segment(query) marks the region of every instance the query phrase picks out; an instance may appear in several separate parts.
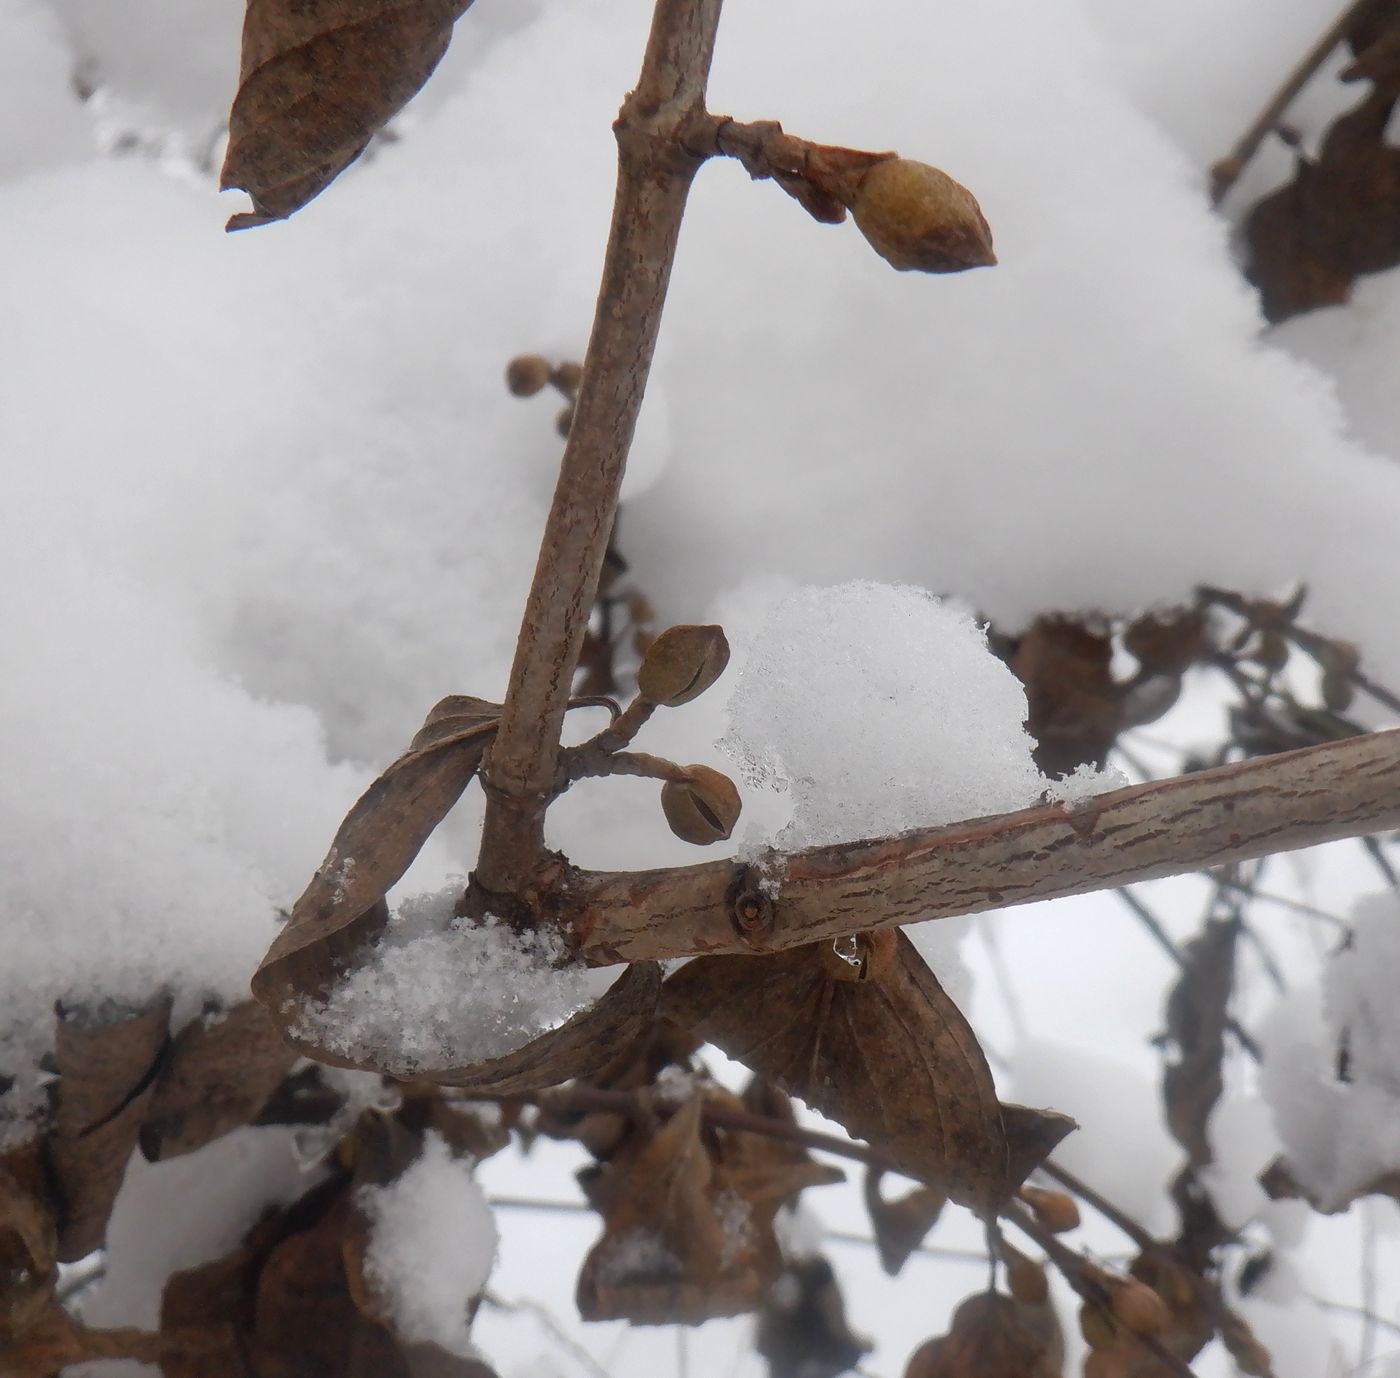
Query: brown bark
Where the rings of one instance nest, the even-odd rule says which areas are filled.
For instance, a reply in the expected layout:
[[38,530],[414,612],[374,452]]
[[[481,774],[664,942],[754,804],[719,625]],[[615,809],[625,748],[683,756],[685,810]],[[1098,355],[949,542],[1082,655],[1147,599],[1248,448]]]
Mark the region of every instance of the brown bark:
[[1014,813],[881,838],[809,849],[775,860],[771,888],[756,868],[734,860],[634,873],[575,873],[562,897],[586,958],[596,964],[710,953],[771,952],[851,933],[1100,890],[1400,826],[1400,732],[1390,730],[1107,793],[1072,811],[1060,805],[1041,805]]
[[483,774],[488,804],[477,876],[486,891],[519,894],[543,854],[543,813],[560,788],[560,729],[615,514],[626,458],[646,384],[689,186],[702,159],[686,150],[685,128],[704,115],[704,96],[722,0],[659,0],[638,86],[625,100],[615,127],[619,148],[619,172],[614,212],[596,312],[575,412],[522,626],[499,731]]

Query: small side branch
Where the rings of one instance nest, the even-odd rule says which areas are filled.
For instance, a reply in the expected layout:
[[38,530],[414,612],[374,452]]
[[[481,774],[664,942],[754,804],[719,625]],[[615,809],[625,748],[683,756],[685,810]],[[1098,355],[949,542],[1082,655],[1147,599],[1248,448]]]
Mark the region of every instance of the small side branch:
[[597,964],[713,953],[771,952],[867,930],[1102,890],[1400,826],[1400,731],[1385,731],[1114,791],[1070,811],[1059,804],[890,837],[810,849],[774,860],[774,880],[765,881],[740,861],[623,874],[574,872],[561,897],[587,961]]

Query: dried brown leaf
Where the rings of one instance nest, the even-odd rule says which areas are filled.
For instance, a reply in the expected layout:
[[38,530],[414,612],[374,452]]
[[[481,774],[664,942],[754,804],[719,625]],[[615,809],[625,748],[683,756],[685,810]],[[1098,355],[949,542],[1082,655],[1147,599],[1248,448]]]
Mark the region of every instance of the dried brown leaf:
[[157,1161],[191,1152],[255,1118],[284,1078],[298,1054],[282,1038],[265,1008],[250,1000],[193,1021],[176,1037],[157,1083],[140,1134],[140,1147],[147,1160]]
[[138,1137],[168,1047],[169,997],[161,996],[141,1010],[116,1013],[106,1010],[61,1010],[57,1023],[55,1059],[59,1080],[48,1147],[54,1181],[62,1207],[58,1237],[58,1258],[66,1263],[83,1257],[103,1244],[108,1219]]
[[1082,763],[1102,767],[1123,725],[1122,687],[1114,682],[1110,671],[1112,648],[1109,636],[1063,616],[1038,618],[1018,641],[1009,664],[1025,687],[1028,704],[1027,730],[1037,743],[1034,755],[1037,764],[1046,775],[1056,777],[1073,772]]
[[633,1139],[607,1163],[592,1170],[591,1198],[604,1215],[605,1232],[586,1257],[578,1279],[577,1302],[585,1320],[624,1318],[639,1324],[693,1324],[754,1309],[782,1266],[776,1242],[730,1184],[701,1139],[701,1102],[694,1098],[642,1140]]
[[1053,1144],[1074,1126],[1066,1117],[1016,1108],[1013,1136],[994,1093],[990,1071],[970,1027],[906,937],[900,933],[897,958],[885,978],[855,983],[832,979],[814,945],[773,955],[703,957],[690,962],[666,982],[662,1012],[876,1146],[899,1170],[946,1191],[949,1197],[990,1216]]
[[463,696],[452,696],[435,705],[407,752],[392,763],[359,799],[341,824],[329,853],[292,910],[290,920],[274,940],[252,980],[252,991],[285,1034],[288,1016],[303,998],[323,998],[343,973],[350,955],[380,930],[389,917],[383,896],[404,874],[427,839],[457,801],[475,773],[495,730],[499,706]]
[[56,1279],[57,1233],[52,1210],[46,1202],[21,1176],[10,1171],[7,1163],[18,1155],[11,1154],[0,1160],[0,1344],[19,1336],[42,1315],[51,1300]]
[[1316,161],[1299,157],[1293,180],[1258,203],[1245,222],[1249,279],[1259,288],[1265,316],[1275,322],[1318,307],[1346,302],[1356,277],[1400,265],[1400,150],[1385,143],[1386,130],[1397,94],[1381,87],[1336,121],[1325,138]]
[[882,1168],[868,1167],[864,1181],[864,1200],[871,1222],[882,1267],[889,1276],[896,1276],[938,1220],[947,1199],[943,1193],[926,1185],[918,1185],[896,1198],[887,1198],[881,1193]]
[[230,116],[230,136],[220,186],[248,190],[257,213],[232,217],[230,230],[286,217],[315,197],[363,151],[370,138],[419,90],[446,51],[456,19],[468,8],[472,0],[248,0],[243,32],[240,82]]
[[903,1378],[1009,1378],[1059,1378],[1060,1364],[1044,1337],[1024,1321],[1024,1308],[1012,1298],[992,1291],[967,1298],[955,1311],[948,1334],[926,1342],[911,1355]]
[[1185,966],[1167,1001],[1167,1036],[1178,1054],[1164,1069],[1163,1090],[1168,1127],[1189,1156],[1192,1166],[1208,1165],[1212,1158],[1207,1123],[1223,1089],[1222,1072],[1229,1001],[1233,991],[1235,946],[1239,928],[1237,920],[1211,920],[1183,952]]
[[757,1317],[755,1349],[769,1363],[769,1378],[834,1378],[851,1370],[871,1348],[870,1342],[852,1332],[848,1324],[843,1297],[828,1259],[818,1255],[792,1259],[767,1294]]

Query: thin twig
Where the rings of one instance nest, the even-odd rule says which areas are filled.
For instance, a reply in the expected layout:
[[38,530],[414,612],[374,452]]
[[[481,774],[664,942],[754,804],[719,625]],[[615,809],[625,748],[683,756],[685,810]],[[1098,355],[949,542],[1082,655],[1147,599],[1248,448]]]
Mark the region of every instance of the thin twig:
[[1354,0],[1320,38],[1278,88],[1227,156],[1215,163],[1211,172],[1213,204],[1218,205],[1241,175],[1269,133],[1274,130],[1287,108],[1342,41],[1356,18],[1375,0]]

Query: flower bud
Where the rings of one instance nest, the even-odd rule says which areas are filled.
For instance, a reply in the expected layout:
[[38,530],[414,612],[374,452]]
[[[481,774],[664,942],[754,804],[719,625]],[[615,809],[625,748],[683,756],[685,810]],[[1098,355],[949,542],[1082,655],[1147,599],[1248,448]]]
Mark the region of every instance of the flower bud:
[[527,397],[536,394],[550,381],[551,367],[546,359],[538,355],[522,355],[510,360],[506,369],[506,382],[509,390],[514,396]]
[[665,782],[661,792],[662,807],[671,831],[681,839],[696,845],[707,845],[729,838],[741,812],[741,801],[736,785],[723,773],[704,765],[687,766],[685,780]]
[[1074,1200],[1062,1191],[1027,1185],[1020,1188],[1017,1194],[1031,1210],[1043,1226],[1055,1233],[1063,1233],[1077,1228],[1080,1223],[1080,1213]]
[[638,688],[641,695],[650,702],[663,706],[675,707],[694,700],[717,680],[728,664],[730,649],[722,628],[716,625],[681,625],[669,628],[656,637],[648,649],[638,673]]
[[902,158],[890,158],[873,165],[860,181],[849,204],[858,228],[876,251],[895,268],[942,274],[996,264],[989,227],[972,193],[936,167]]

